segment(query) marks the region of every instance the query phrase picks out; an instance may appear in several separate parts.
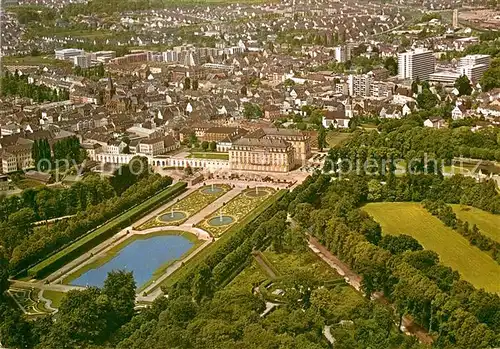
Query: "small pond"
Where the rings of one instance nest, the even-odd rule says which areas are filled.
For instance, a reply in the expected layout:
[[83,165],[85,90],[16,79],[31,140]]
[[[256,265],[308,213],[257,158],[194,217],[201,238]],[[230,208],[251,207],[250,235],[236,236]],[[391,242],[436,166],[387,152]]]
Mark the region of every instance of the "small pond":
[[200,191],[204,194],[207,194],[212,195],[217,194],[223,191],[224,190],[220,187],[216,186],[209,186],[204,188],[203,187]]
[[163,222],[172,222],[181,220],[185,218],[186,218],[186,214],[183,212],[178,211],[174,211],[172,212],[166,213],[160,216],[159,217],[158,219]]
[[119,251],[113,258],[106,263],[98,267],[89,270],[73,280],[70,284],[80,286],[93,286],[102,287],[109,271],[123,269],[128,271],[132,271],[138,288],[142,286],[152,278],[154,272],[167,262],[178,259],[182,256],[192,247],[193,243],[183,236],[175,235],[160,235],[142,239],[138,239],[132,242]]
[[209,225],[216,226],[221,226],[228,225],[234,222],[234,218],[230,216],[226,216],[222,215],[224,216],[217,216],[213,218],[211,218],[208,222]]

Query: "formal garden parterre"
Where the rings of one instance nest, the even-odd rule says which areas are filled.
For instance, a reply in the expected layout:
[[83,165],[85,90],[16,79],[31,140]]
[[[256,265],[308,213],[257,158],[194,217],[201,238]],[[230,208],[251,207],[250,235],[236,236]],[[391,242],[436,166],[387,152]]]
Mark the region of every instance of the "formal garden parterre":
[[[214,236],[217,237],[221,235],[233,225],[247,215],[263,202],[271,195],[275,193],[275,189],[266,187],[264,188],[249,188],[244,191],[210,215],[205,218],[198,226],[200,228],[207,231]],[[221,217],[228,223],[225,224],[215,224]]]
[[157,216],[149,220],[135,229],[139,230],[144,230],[156,227],[167,226],[178,226],[185,222],[190,217],[198,212],[231,190],[231,186],[226,184],[215,184],[213,185],[207,185],[200,188],[167,208]]

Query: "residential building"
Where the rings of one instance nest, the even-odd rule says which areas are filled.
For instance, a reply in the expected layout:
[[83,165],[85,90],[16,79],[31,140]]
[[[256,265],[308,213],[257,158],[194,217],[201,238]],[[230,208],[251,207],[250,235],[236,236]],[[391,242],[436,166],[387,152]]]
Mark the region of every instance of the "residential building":
[[428,80],[430,75],[435,72],[435,58],[432,51],[418,47],[417,49],[410,51],[398,54],[398,77],[403,80],[407,79],[414,80],[418,78],[421,80]]
[[335,58],[336,62],[343,63],[351,59],[350,50],[347,46],[338,46],[334,48],[335,52]]
[[153,139],[149,139],[141,140],[139,144],[139,150],[138,152],[145,155],[154,156],[162,154],[165,152],[165,147],[164,138],[157,138]]
[[74,56],[73,59],[74,66],[77,66],[81,68],[89,68],[91,65],[91,56],[87,54],[83,54],[83,55]]
[[424,126],[427,127],[435,128],[439,129],[445,127],[445,120],[439,117],[434,117],[436,118],[430,118],[424,121]]
[[468,55],[460,59],[457,69],[457,73],[461,75],[466,75],[471,82],[475,83],[479,81],[484,73],[489,67],[491,59],[490,55],[477,54],[472,55]]

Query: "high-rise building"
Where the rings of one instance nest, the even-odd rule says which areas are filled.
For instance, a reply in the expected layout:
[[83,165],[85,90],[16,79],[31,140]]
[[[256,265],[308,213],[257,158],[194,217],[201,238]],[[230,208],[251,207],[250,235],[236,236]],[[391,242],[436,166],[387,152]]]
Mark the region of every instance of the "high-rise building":
[[343,63],[349,60],[350,60],[350,48],[346,46],[337,46],[334,48],[335,52],[335,58],[336,62],[341,63]]
[[418,78],[421,80],[429,80],[429,75],[435,72],[435,58],[432,51],[422,48],[416,48],[418,49],[398,54],[398,77],[403,80],[407,79],[414,80]]
[[88,54],[82,54],[84,55],[80,55],[73,57],[74,66],[77,66],[81,68],[89,68],[91,65],[91,56]]
[[479,54],[472,55],[468,55],[460,59],[457,69],[457,72],[461,75],[466,75],[470,81],[474,83],[480,80],[485,71],[489,68],[490,62],[491,59],[489,55]]
[[453,12],[453,17],[452,24],[454,29],[457,28],[458,28],[458,9],[454,9]]

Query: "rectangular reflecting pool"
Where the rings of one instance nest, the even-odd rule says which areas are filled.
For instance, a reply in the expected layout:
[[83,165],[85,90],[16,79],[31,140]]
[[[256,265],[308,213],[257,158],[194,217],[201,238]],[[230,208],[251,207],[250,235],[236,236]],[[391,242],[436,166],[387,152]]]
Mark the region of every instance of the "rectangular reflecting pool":
[[102,287],[109,271],[123,269],[132,272],[138,288],[148,282],[152,277],[155,271],[167,262],[178,259],[186,253],[193,246],[193,242],[182,236],[178,235],[162,235],[147,237],[147,235],[134,240],[123,248],[107,262],[97,267],[92,268],[70,282],[70,285],[79,286],[93,286]]

